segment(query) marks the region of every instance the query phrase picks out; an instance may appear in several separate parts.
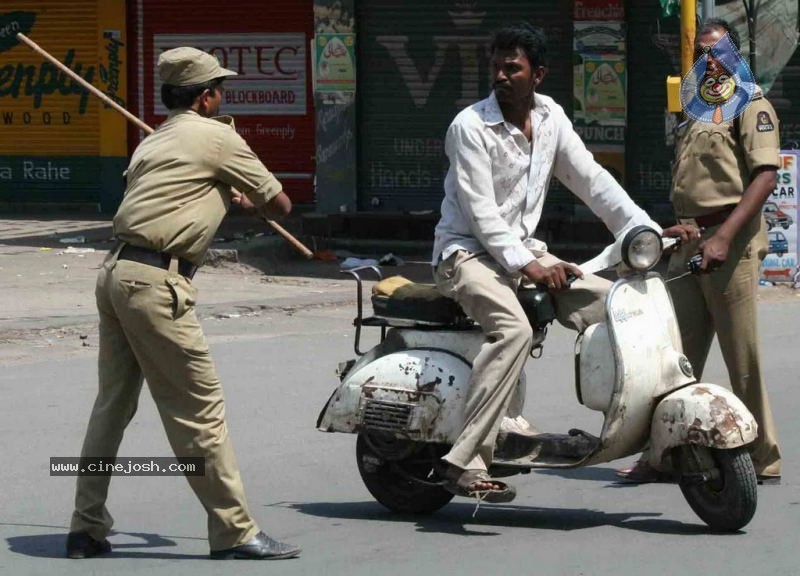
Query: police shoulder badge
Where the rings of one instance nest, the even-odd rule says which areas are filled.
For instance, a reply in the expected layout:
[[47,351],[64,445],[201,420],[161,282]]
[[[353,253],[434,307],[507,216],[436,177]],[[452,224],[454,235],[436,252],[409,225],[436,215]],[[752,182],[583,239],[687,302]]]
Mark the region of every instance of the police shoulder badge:
[[751,70],[727,33],[712,46],[704,48],[704,52],[681,82],[680,100],[683,109],[689,117],[699,121],[718,124],[729,121],[740,115],[753,99],[756,89],[756,83]]
[[760,111],[757,115],[757,132],[765,132],[774,131],[775,127],[769,114],[767,111]]

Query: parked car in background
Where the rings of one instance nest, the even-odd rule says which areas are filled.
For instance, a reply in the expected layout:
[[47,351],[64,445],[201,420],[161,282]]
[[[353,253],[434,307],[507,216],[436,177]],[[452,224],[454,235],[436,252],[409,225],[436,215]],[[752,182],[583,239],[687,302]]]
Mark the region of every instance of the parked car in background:
[[779,226],[786,230],[792,225],[793,219],[787,214],[782,211],[775,202],[766,202],[763,206],[763,212],[767,225],[767,229],[770,230],[775,226]]
[[771,231],[768,233],[769,243],[768,253],[775,254],[781,257],[788,252],[788,242],[786,236],[780,231]]

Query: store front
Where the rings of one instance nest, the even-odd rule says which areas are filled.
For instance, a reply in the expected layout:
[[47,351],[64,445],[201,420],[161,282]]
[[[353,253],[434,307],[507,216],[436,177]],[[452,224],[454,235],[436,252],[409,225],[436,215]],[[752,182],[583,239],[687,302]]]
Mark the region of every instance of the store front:
[[488,45],[491,31],[504,24],[527,19],[547,29],[551,72],[542,85],[541,92],[552,96],[571,113],[572,94],[572,7],[570,2],[491,0],[432,2],[428,0],[360,0],[355,3],[358,52],[357,114],[358,118],[358,204],[359,210],[404,211],[438,210],[443,194],[443,180],[447,165],[443,149],[445,131],[456,113],[490,94]]
[[[295,204],[310,204],[314,202],[315,143],[315,115],[311,87],[310,43],[313,37],[313,0],[287,0],[265,3],[259,0],[238,0],[225,3],[208,0],[195,0],[189,4],[167,0],[136,0],[129,3],[128,19],[131,42],[131,108],[145,122],[154,127],[164,120],[167,112],[160,100],[160,84],[156,76],[156,61],[161,52],[177,46],[193,46],[217,56],[223,66],[235,71],[240,75],[225,82],[221,113],[234,116],[237,130],[266,165],[282,182],[287,193]],[[130,129],[131,147],[140,141],[138,130]]]
[[113,210],[121,198],[124,187],[122,173],[127,162],[126,128],[124,119],[83,90],[80,85],[17,39],[17,32],[25,34],[111,98],[126,105],[126,37],[124,4],[99,0],[74,0],[67,2],[52,0],[7,0],[0,7],[0,127],[0,205],[9,210],[23,209],[42,204],[58,205],[63,210]]

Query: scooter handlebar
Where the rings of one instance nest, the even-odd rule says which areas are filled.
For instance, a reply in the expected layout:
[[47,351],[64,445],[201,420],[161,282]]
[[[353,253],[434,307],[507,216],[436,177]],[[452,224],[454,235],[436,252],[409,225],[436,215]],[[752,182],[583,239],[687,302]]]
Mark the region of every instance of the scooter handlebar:
[[[575,274],[571,272],[566,272],[566,283],[570,286],[579,278]],[[537,289],[543,292],[548,292],[549,288],[545,284],[541,283],[534,284]]]

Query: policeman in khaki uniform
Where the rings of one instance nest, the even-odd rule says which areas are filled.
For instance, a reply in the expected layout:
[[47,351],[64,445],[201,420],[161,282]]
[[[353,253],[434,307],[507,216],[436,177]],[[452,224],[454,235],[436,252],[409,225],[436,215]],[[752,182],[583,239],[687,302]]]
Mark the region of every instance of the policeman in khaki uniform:
[[[756,302],[760,263],[767,251],[767,241],[761,208],[775,187],[779,156],[778,119],[772,106],[758,88],[754,99],[735,120],[718,124],[690,120],[680,141],[673,170],[672,202],[680,225],[664,230],[664,235],[682,236],[685,241],[669,262],[668,277],[673,278],[684,275],[688,259],[697,253],[702,253],[704,273],[676,279],[668,284],[681,331],[684,351],[693,366],[696,378],[700,381],[714,335],[718,338],[733,390],[755,417],[758,427],[758,438],[749,448],[759,483],[780,483],[781,459],[775,427],[760,366],[757,324]],[[713,46],[727,31],[738,48],[738,38],[724,20],[712,19],[699,29],[695,44],[695,58],[699,58],[704,46]],[[620,471],[620,475],[634,481],[656,481],[659,475],[647,465],[645,456],[631,469]]]
[[[249,510],[226,424],[223,394],[195,308],[196,291],[191,280],[232,201],[254,209],[263,217],[288,215],[292,205],[281,186],[234,129],[231,117],[215,118],[222,98],[221,82],[237,73],[222,68],[213,56],[186,46],[164,52],[158,59],[163,101],[170,112],[164,123],[135,149],[127,173],[127,190],[112,225],[119,244],[108,256],[97,278],[96,297],[100,320],[99,389],[83,444],[82,457],[116,457],[125,428],[135,414],[143,378],[147,382],[176,456],[205,458],[205,475],[186,477],[207,513],[211,558],[286,558],[298,555],[300,548],[275,541],[260,531]],[[106,539],[113,521],[105,505],[110,476],[79,476],[67,550],[69,558],[86,558],[111,551]]]

